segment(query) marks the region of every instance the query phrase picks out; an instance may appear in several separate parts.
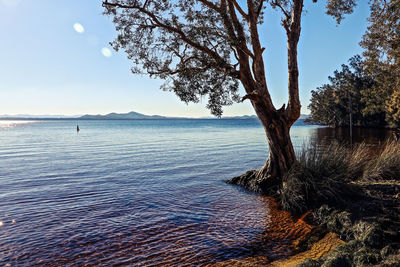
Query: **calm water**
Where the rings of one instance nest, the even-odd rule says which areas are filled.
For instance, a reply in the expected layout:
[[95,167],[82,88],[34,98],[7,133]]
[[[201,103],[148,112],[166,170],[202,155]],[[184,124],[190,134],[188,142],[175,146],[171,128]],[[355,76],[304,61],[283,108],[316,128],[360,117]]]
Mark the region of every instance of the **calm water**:
[[[75,266],[84,264],[95,265],[121,264],[126,265],[200,265],[259,255],[268,255],[271,259],[283,256],[288,250],[277,250],[261,245],[266,242],[264,233],[269,224],[269,207],[265,198],[244,191],[236,187],[225,184],[225,180],[262,165],[265,161],[267,147],[263,131],[257,120],[177,120],[139,121],[45,121],[20,124],[0,122],[0,265],[21,266],[42,264]],[[295,147],[300,148],[304,142],[312,138],[333,138],[337,134],[316,126],[294,126],[291,133]],[[278,247],[285,245],[285,240],[281,240],[282,244],[273,244]],[[75,127],[78,123],[81,130],[78,134]],[[377,140],[386,134],[375,134]]]

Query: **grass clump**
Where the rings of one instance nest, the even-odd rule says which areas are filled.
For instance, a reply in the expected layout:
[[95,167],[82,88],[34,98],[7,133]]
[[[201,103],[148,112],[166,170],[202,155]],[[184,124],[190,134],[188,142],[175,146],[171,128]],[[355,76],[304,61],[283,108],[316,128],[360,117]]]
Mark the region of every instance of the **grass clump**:
[[387,143],[382,147],[370,147],[363,143],[353,146],[336,143],[321,146],[315,143],[303,147],[297,156],[297,160],[284,178],[284,182],[280,192],[280,200],[283,208],[296,213],[300,213],[312,208],[318,207],[324,204],[328,204],[333,206],[344,205],[353,198],[360,194],[353,182],[364,180],[389,180],[400,179],[400,143],[392,141]]
[[389,141],[380,151],[374,160],[370,161],[366,168],[364,172],[363,178],[367,180],[379,180],[377,181],[386,180],[400,180],[400,142],[393,141]]

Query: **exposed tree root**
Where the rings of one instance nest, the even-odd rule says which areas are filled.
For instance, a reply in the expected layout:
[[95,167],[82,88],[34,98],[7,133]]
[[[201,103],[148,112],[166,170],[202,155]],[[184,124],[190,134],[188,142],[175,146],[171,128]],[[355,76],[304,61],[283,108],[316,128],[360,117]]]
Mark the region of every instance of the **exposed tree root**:
[[231,184],[241,186],[246,189],[255,192],[263,194],[272,196],[276,195],[279,188],[281,184],[281,179],[273,177],[266,172],[264,167],[258,170],[252,170],[248,171],[242,175],[233,178],[227,181],[228,184]]

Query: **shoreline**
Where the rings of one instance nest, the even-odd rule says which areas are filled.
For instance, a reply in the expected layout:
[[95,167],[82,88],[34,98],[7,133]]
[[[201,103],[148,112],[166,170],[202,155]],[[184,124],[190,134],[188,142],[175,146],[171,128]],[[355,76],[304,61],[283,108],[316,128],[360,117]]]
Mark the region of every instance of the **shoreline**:
[[[371,148],[362,143],[354,146],[347,146],[335,143],[319,148],[315,143],[308,148],[304,148],[299,157],[285,178],[286,186],[274,191],[279,201],[280,212],[291,211],[292,216],[298,218],[315,227],[307,235],[291,244],[294,253],[285,258],[268,264],[275,266],[298,266],[306,267],[323,266],[381,266],[400,266],[400,142],[388,140],[382,147]],[[238,185],[257,192],[269,193],[249,171],[241,176],[231,179],[228,183]]]
[[[287,246],[292,250],[289,256],[273,260],[267,256],[259,256],[236,259],[232,259],[207,266],[284,266],[288,267],[297,266],[302,267],[337,266],[399,266],[400,260],[400,181],[394,181],[356,183],[366,193],[366,197],[360,197],[346,209],[330,207],[326,205],[306,212],[300,218],[287,211],[281,209],[276,199],[268,197],[271,201],[272,221],[271,228],[266,231],[268,238],[268,231],[275,233],[275,237],[281,238],[286,237],[291,243]],[[283,227],[284,231],[277,230],[278,226],[287,224],[288,220],[292,220],[288,228]],[[273,242],[273,239],[266,239],[266,242]]]

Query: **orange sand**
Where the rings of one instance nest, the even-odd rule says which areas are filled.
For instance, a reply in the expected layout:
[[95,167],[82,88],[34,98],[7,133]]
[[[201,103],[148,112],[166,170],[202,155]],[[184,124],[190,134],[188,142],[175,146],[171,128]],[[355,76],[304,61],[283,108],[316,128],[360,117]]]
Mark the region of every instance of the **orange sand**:
[[294,266],[298,264],[306,259],[312,259],[316,260],[321,258],[327,255],[331,251],[341,245],[346,243],[340,239],[337,234],[333,233],[328,233],[325,237],[316,243],[312,246],[311,250],[306,251],[295,255],[287,259],[282,260],[273,262],[269,265],[271,266],[290,267]]
[[[269,220],[267,224],[268,226],[265,233],[265,238],[266,246],[271,248],[278,255],[283,255],[289,250],[294,249],[301,239],[305,237],[314,227],[303,221],[305,214],[298,220],[294,219],[289,212],[278,209],[278,204],[273,198],[265,198],[265,203],[268,208]],[[325,237],[312,246],[311,250],[300,253],[279,261],[272,262],[265,256],[250,257],[244,258],[232,259],[214,264],[209,266],[294,266],[306,259],[318,259],[325,256],[331,251],[340,245],[344,243],[344,241],[340,240],[337,234],[332,233],[328,233]],[[286,244],[281,240],[287,240]]]

